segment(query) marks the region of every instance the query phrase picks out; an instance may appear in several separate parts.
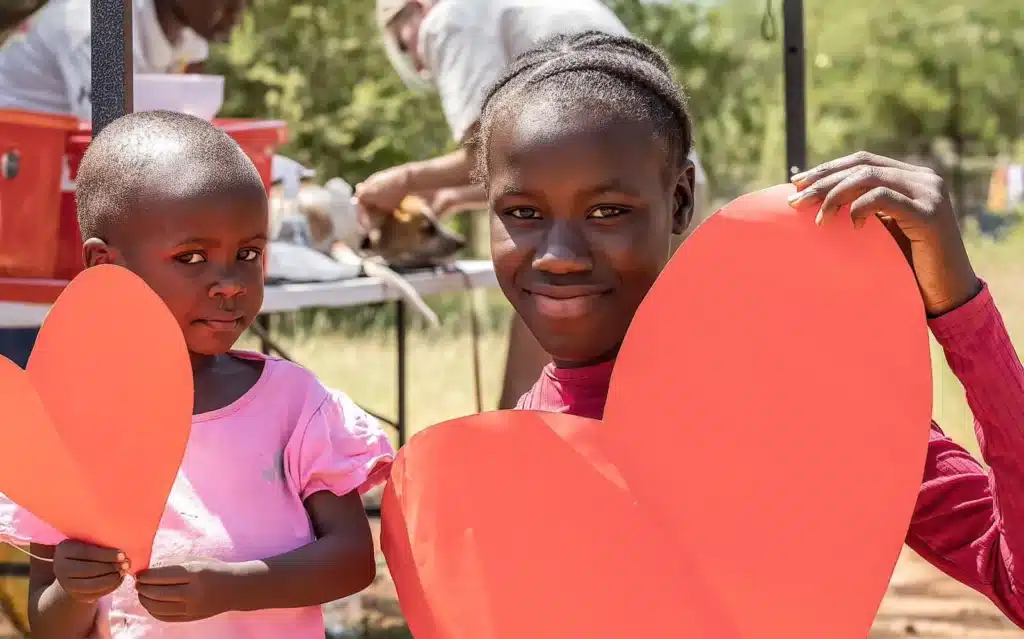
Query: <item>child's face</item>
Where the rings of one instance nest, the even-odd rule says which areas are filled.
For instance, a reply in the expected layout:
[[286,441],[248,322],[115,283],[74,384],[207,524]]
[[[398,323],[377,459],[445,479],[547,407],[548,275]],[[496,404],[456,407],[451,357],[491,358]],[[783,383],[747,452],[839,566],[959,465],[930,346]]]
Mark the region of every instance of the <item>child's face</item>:
[[671,170],[667,152],[648,123],[627,119],[596,118],[586,115],[584,109],[533,102],[514,116],[495,122],[487,149],[487,183],[492,219],[492,255],[500,287],[547,352],[561,365],[583,365],[606,360],[615,354],[640,303],[668,260],[671,235],[683,232],[692,213],[693,167]]
[[139,275],[162,299],[178,321],[189,349],[195,355],[218,355],[227,352],[257,315],[263,300],[263,254],[267,245],[268,214],[265,200],[244,196],[183,202],[179,200],[154,198],[120,224],[107,246],[86,247],[86,264],[92,265],[109,261],[121,264]]

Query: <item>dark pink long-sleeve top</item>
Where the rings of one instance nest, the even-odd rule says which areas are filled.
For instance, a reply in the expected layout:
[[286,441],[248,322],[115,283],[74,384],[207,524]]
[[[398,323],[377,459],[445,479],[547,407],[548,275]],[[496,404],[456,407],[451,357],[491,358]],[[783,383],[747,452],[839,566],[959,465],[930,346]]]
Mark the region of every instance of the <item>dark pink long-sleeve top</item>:
[[[933,421],[922,485],[906,541],[913,550],[948,575],[989,597],[1017,626],[1024,628],[1024,372],[987,285],[980,293],[964,305],[928,323],[945,354],[949,365],[964,387],[975,419],[975,428],[988,472],[962,447],[944,435]],[[516,408],[568,413],[600,420],[607,398],[613,363],[570,369],[547,367],[534,387],[521,398]]]

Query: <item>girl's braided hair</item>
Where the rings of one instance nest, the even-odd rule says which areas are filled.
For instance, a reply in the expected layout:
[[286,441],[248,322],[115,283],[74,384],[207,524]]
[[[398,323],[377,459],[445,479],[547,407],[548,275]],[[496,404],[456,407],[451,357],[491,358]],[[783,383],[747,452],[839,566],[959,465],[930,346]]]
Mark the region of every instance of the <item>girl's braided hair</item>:
[[541,42],[534,48],[518,56],[488,92],[484,101],[479,128],[473,140],[477,155],[476,178],[481,181],[487,180],[487,145],[495,120],[527,100],[548,100],[567,105],[585,105],[587,113],[605,113],[649,121],[656,136],[666,143],[670,161],[679,167],[683,166],[692,148],[692,128],[684,94],[672,76],[671,69],[664,56],[651,46],[637,39],[592,31],[576,33],[556,35]]

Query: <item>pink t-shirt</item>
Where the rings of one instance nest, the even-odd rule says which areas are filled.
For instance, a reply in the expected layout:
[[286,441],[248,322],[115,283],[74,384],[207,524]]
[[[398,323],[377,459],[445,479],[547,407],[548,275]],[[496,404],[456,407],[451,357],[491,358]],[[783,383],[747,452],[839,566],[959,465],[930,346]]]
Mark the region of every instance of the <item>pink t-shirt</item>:
[[[247,353],[235,353],[240,357],[266,359],[261,378],[244,396],[222,409],[194,416],[188,445],[154,543],[152,566],[173,565],[192,557],[217,559],[230,562],[264,559],[314,542],[314,533],[302,500],[323,489],[341,496],[355,490],[365,491],[385,480],[395,451],[379,425],[344,394],[326,389],[312,373],[290,362]],[[323,639],[325,631],[321,607],[228,613],[210,619],[187,623],[164,623],[153,619],[139,603],[131,577],[104,603],[95,637],[119,639]],[[56,545],[63,537],[8,502],[0,506],[0,535],[14,540]]]

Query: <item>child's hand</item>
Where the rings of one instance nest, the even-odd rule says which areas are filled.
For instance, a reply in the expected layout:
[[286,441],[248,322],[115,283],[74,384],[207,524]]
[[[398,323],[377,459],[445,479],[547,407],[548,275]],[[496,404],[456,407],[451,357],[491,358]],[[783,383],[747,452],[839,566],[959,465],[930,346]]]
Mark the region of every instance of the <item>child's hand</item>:
[[227,600],[229,595],[231,571],[229,564],[213,560],[194,560],[181,565],[148,569],[136,575],[136,586],[140,602],[153,617],[163,622],[188,622],[212,617],[230,610]]
[[849,205],[853,224],[859,228],[873,215],[878,216],[900,246],[914,271],[929,315],[937,316],[956,308],[971,299],[982,287],[971,265],[958,228],[949,194],[941,177],[927,168],[915,166],[866,152],[860,152],[819,166],[791,178],[800,191],[789,200],[793,207],[818,206],[817,224],[827,223],[844,206]]
[[54,553],[53,566],[54,574],[61,588],[73,599],[82,603],[93,603],[116,590],[121,584],[129,567],[128,561],[122,552],[67,539],[57,546]]

